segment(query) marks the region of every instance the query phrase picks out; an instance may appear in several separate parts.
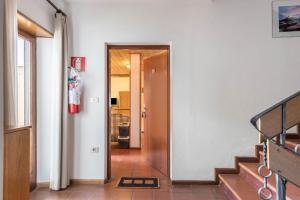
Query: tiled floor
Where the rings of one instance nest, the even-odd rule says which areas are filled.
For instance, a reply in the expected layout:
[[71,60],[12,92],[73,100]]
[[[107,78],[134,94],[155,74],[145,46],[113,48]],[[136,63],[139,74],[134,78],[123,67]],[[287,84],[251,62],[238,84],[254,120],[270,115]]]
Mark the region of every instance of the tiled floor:
[[[139,150],[128,150],[112,149],[112,180],[107,184],[103,186],[72,186],[66,190],[58,192],[52,192],[47,189],[38,189],[31,194],[31,200],[70,200],[68,199],[77,200],[225,200],[227,199],[217,186],[208,186],[186,185],[175,186],[170,184],[170,182],[167,177],[162,174],[148,165],[144,158],[143,153]],[[160,178],[161,189],[124,189],[116,188],[116,183],[120,176],[132,176],[155,176]]]

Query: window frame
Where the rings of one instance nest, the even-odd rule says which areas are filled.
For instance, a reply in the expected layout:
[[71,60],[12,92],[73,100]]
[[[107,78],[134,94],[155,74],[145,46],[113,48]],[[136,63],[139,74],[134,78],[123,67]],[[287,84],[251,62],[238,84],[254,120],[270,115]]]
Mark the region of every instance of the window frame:
[[30,108],[29,113],[30,117],[30,121],[29,125],[31,126],[30,139],[30,191],[32,191],[36,188],[37,184],[37,130],[37,78],[37,72],[36,61],[37,63],[36,54],[36,37],[29,34],[23,31],[19,28],[18,31],[18,37],[20,37],[30,42],[31,46],[30,51],[30,84]]

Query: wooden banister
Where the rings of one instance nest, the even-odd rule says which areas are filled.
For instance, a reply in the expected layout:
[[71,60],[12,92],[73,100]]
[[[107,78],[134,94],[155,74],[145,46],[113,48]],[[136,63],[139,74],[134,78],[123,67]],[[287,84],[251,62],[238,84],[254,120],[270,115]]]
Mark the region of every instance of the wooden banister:
[[[299,124],[300,122],[300,92],[298,92],[293,95],[277,104],[259,114],[251,119],[251,123],[255,126],[258,131],[263,134],[263,136],[269,139],[271,139],[281,134],[283,130],[282,129],[283,125],[282,122],[282,118],[284,114],[286,117],[286,121],[285,128],[288,129],[293,127]],[[283,111],[283,105],[286,105],[285,111]]]

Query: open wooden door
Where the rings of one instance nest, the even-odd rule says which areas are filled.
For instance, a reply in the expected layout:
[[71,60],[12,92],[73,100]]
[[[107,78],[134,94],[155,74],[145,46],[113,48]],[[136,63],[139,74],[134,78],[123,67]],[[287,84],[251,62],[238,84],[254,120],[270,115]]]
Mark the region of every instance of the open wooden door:
[[144,60],[144,107],[145,117],[144,121],[145,133],[145,149],[147,153],[147,159],[151,165],[165,175],[168,175],[168,143],[169,103],[169,93],[168,86],[169,82],[168,67],[168,53],[164,53],[148,58]]

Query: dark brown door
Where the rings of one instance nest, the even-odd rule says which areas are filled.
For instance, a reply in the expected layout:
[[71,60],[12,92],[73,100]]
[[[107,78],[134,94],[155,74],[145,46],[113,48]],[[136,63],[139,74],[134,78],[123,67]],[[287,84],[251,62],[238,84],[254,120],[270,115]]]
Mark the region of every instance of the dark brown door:
[[153,167],[161,172],[165,175],[168,175],[168,107],[168,53],[164,53],[149,58],[144,60],[144,89],[145,119],[144,123],[145,127],[145,148],[147,153],[147,159]]

